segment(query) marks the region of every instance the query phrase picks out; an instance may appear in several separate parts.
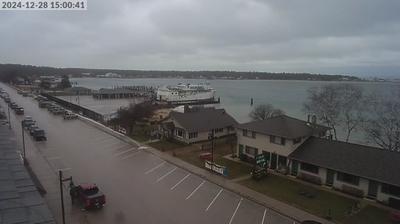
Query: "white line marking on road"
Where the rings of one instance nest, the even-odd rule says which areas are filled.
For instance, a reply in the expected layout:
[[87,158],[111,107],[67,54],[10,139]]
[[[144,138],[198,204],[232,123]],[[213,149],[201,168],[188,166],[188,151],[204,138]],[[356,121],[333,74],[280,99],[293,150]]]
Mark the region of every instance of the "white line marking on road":
[[160,181],[172,173],[178,168],[176,167],[174,168],[170,171],[163,175],[162,177],[158,178],[156,182],[159,182]]
[[144,146],[139,146],[138,149],[148,149],[148,147]]
[[265,208],[262,219],[261,224],[264,224],[265,219],[266,215],[267,209]]
[[203,182],[199,185],[197,185],[199,186],[195,188],[190,195],[187,196],[185,200],[187,200],[194,195],[194,194],[205,182],[205,180],[203,180]]
[[121,155],[132,151],[136,149],[137,148],[133,147],[129,149],[118,153],[115,153],[114,156],[116,157]]
[[154,171],[165,164],[166,162],[165,161],[163,162],[149,170],[144,173],[147,174],[148,174]]
[[231,217],[230,222],[229,220],[229,224],[231,224],[238,210],[243,199],[244,198],[241,198],[232,216]]
[[57,170],[61,171],[67,171],[73,169],[71,168],[64,168],[60,169]]
[[133,153],[125,156],[120,159],[123,160],[124,160],[134,156],[140,153],[141,153],[141,151],[137,151]]
[[187,178],[191,175],[189,174],[188,174],[184,177],[172,187],[171,188],[170,190],[173,190],[175,188]]
[[219,196],[222,192],[223,191],[222,187],[220,190],[214,198],[210,203],[206,209],[204,210],[206,211],[210,210],[209,209]]
[[50,160],[54,160],[61,159],[61,157],[60,157],[54,156],[56,157],[49,157],[46,159]]

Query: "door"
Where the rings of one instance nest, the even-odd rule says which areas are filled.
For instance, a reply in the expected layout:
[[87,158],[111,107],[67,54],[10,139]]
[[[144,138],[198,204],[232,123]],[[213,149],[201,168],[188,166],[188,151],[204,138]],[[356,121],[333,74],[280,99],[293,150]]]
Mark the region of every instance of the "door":
[[270,168],[272,169],[276,169],[277,159],[277,154],[276,153],[272,153],[271,158]]
[[378,190],[378,186],[379,186],[378,182],[369,180],[368,193],[368,197],[372,198],[376,198],[377,196]]
[[327,169],[326,184],[328,186],[332,186],[334,181],[334,171],[329,169]]
[[298,172],[298,164],[300,163],[296,162],[298,161],[292,160],[291,171],[291,175],[296,176],[297,176]]

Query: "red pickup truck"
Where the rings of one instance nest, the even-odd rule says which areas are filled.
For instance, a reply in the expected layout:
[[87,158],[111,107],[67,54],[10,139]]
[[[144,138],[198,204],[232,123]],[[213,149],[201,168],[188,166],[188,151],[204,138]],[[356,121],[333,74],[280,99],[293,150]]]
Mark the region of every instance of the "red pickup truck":
[[105,196],[99,189],[95,184],[81,184],[76,187],[77,192],[77,196],[79,199],[83,204],[85,209],[96,208],[101,208],[105,205],[106,201],[105,200]]

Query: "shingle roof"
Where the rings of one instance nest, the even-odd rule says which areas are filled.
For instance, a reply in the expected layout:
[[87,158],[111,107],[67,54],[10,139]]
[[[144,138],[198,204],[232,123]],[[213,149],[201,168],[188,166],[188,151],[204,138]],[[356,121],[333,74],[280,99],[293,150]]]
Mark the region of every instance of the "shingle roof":
[[7,128],[9,127],[0,124],[0,223],[39,223],[47,223],[45,224],[55,223],[54,219],[43,199],[37,190],[28,172],[23,164],[19,155],[16,150],[17,146],[12,132]]
[[183,113],[172,111],[170,113],[170,118],[174,120],[180,124],[185,130],[190,131],[207,131],[212,129],[228,127],[229,126],[233,126],[237,124],[237,121],[222,109],[206,108],[208,109],[200,109],[196,111],[192,111]]
[[284,137],[290,139],[294,139],[300,137],[311,136],[315,134],[329,130],[329,128],[321,125],[308,123],[304,121],[284,115],[279,116],[263,120],[254,121],[238,125],[237,128],[251,130],[256,132],[275,136]]
[[307,163],[313,164],[322,167],[342,172],[389,184],[400,186],[400,175],[397,173],[400,169],[400,153],[396,152],[386,151],[382,149],[373,147],[355,144],[318,138],[312,137],[307,140],[292,153],[289,156],[289,158]]

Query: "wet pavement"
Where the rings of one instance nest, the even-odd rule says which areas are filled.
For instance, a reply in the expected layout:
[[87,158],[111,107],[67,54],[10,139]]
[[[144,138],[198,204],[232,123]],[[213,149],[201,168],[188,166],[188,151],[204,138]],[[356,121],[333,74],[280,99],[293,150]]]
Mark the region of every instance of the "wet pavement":
[[[13,100],[25,108],[25,115],[30,115],[36,120],[38,125],[46,131],[48,142],[35,142],[26,134],[27,158],[41,155],[54,174],[59,170],[63,170],[65,176],[72,176],[75,183],[96,183],[106,195],[107,204],[101,211],[81,211],[75,207],[73,215],[85,214],[86,223],[228,223],[254,223],[261,224],[265,223],[294,224],[294,221],[251,201],[163,160],[135,145],[131,145],[104,132],[79,120],[64,121],[62,117],[53,115],[46,110],[38,107],[36,101],[31,98],[20,96],[13,90],[0,84],[10,95]],[[12,124],[17,134],[21,132],[19,123],[24,117],[11,114]],[[5,106],[4,101],[0,100],[1,105]],[[52,211],[60,211],[56,207]],[[55,174],[54,181],[58,180]],[[60,214],[54,214],[57,218]]]

